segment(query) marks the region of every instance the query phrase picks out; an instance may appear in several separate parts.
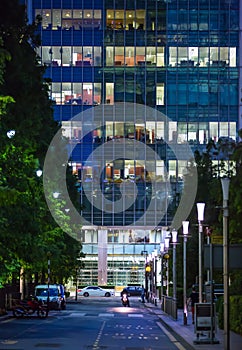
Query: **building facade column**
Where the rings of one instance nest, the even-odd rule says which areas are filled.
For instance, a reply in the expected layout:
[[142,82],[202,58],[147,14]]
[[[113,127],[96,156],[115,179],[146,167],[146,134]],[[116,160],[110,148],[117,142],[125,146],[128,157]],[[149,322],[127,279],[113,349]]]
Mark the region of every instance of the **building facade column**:
[[100,228],[99,230],[98,228],[98,285],[106,285],[107,283],[107,229]]

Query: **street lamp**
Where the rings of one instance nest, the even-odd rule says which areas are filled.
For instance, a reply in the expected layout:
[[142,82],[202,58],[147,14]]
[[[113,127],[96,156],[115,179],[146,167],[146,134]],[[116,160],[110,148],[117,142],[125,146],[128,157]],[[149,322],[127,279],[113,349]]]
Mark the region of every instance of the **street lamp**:
[[224,293],[224,350],[230,350],[230,344],[229,321],[229,267],[229,248],[228,243],[229,245],[228,234],[228,221],[229,213],[228,206],[229,192],[230,178],[221,178],[221,182],[223,194],[223,271]]
[[161,299],[163,303],[163,255],[165,251],[165,246],[164,242],[161,242],[160,245],[161,262]]
[[169,250],[170,240],[170,235],[169,231],[167,231],[167,235],[164,239],[165,251],[168,251]]
[[177,230],[173,229],[171,233],[172,237],[172,241],[171,243],[173,246],[173,291],[172,310],[172,314],[175,319],[177,319],[177,285],[176,266],[176,252],[177,238],[178,234]]
[[37,177],[41,177],[43,172],[41,169],[37,169],[36,172]]
[[60,195],[60,193],[56,191],[53,193],[53,197],[56,199],[58,199]]
[[184,261],[183,270],[184,268],[183,273],[183,324],[186,325],[187,325],[187,313],[188,315],[187,308],[187,297],[186,293],[187,289],[186,280],[186,264],[187,266],[186,259],[186,247],[187,239],[188,235],[189,221],[184,221],[182,222],[183,230],[183,238],[184,242],[183,253],[183,263]]
[[150,302],[152,298],[153,284],[153,276],[152,278],[153,271],[152,260],[152,256],[150,253],[147,258],[148,270],[146,267],[146,269],[149,273],[149,285],[148,290],[149,288],[148,294],[148,298]]
[[153,298],[153,294],[156,299],[157,284],[157,258],[158,252],[157,254],[157,249],[154,249],[153,253],[152,251],[152,263],[153,269],[152,273],[153,285],[152,296]]
[[12,138],[15,136],[16,131],[14,130],[9,130],[7,133],[7,137],[11,139]]
[[199,232],[199,303],[202,303],[202,289],[203,285],[202,270],[202,234],[203,230],[202,223],[201,223],[204,219],[204,215],[205,203],[197,203],[198,224]]
[[173,245],[173,299],[176,300],[177,292],[177,286],[176,269],[176,252],[177,238],[178,234],[177,230],[173,229],[171,235],[172,233],[172,240],[171,244]]

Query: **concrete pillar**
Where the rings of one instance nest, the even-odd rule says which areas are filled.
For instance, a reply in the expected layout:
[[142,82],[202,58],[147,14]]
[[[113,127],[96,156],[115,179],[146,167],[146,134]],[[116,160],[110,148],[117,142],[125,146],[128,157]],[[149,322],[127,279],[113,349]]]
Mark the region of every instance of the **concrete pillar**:
[[100,228],[102,229],[98,229],[98,285],[106,285],[107,283],[107,229]]

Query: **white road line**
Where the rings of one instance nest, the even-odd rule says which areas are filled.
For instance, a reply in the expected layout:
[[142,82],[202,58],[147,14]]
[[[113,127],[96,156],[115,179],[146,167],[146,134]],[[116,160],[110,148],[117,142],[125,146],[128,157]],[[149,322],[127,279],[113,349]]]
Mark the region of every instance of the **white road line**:
[[94,349],[99,349],[99,342],[102,335],[103,331],[104,330],[106,321],[105,320],[102,324],[102,325],[96,339],[93,344],[92,347]]
[[107,317],[105,316],[110,317],[114,317],[114,314],[112,313],[99,313],[98,316],[103,317]]
[[0,319],[0,323],[8,323],[13,321],[15,319],[13,318],[9,319],[8,319],[1,321]]
[[171,334],[166,328],[161,325],[161,323],[157,322],[157,324],[161,329],[167,336],[174,345],[180,350],[186,350],[186,348]]
[[143,317],[143,314],[128,314],[128,317]]
[[72,313],[67,316],[69,317],[82,317],[86,315],[86,313],[80,313],[76,312],[78,313]]

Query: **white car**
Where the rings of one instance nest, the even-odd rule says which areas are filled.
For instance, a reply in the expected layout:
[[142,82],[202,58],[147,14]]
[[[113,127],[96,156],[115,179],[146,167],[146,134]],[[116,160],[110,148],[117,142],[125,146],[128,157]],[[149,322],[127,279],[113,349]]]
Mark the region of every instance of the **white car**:
[[103,288],[96,286],[88,286],[82,289],[79,289],[77,293],[78,293],[79,296],[85,296],[83,297],[94,296],[98,296],[107,297],[114,296],[114,291],[112,290],[103,289]]

